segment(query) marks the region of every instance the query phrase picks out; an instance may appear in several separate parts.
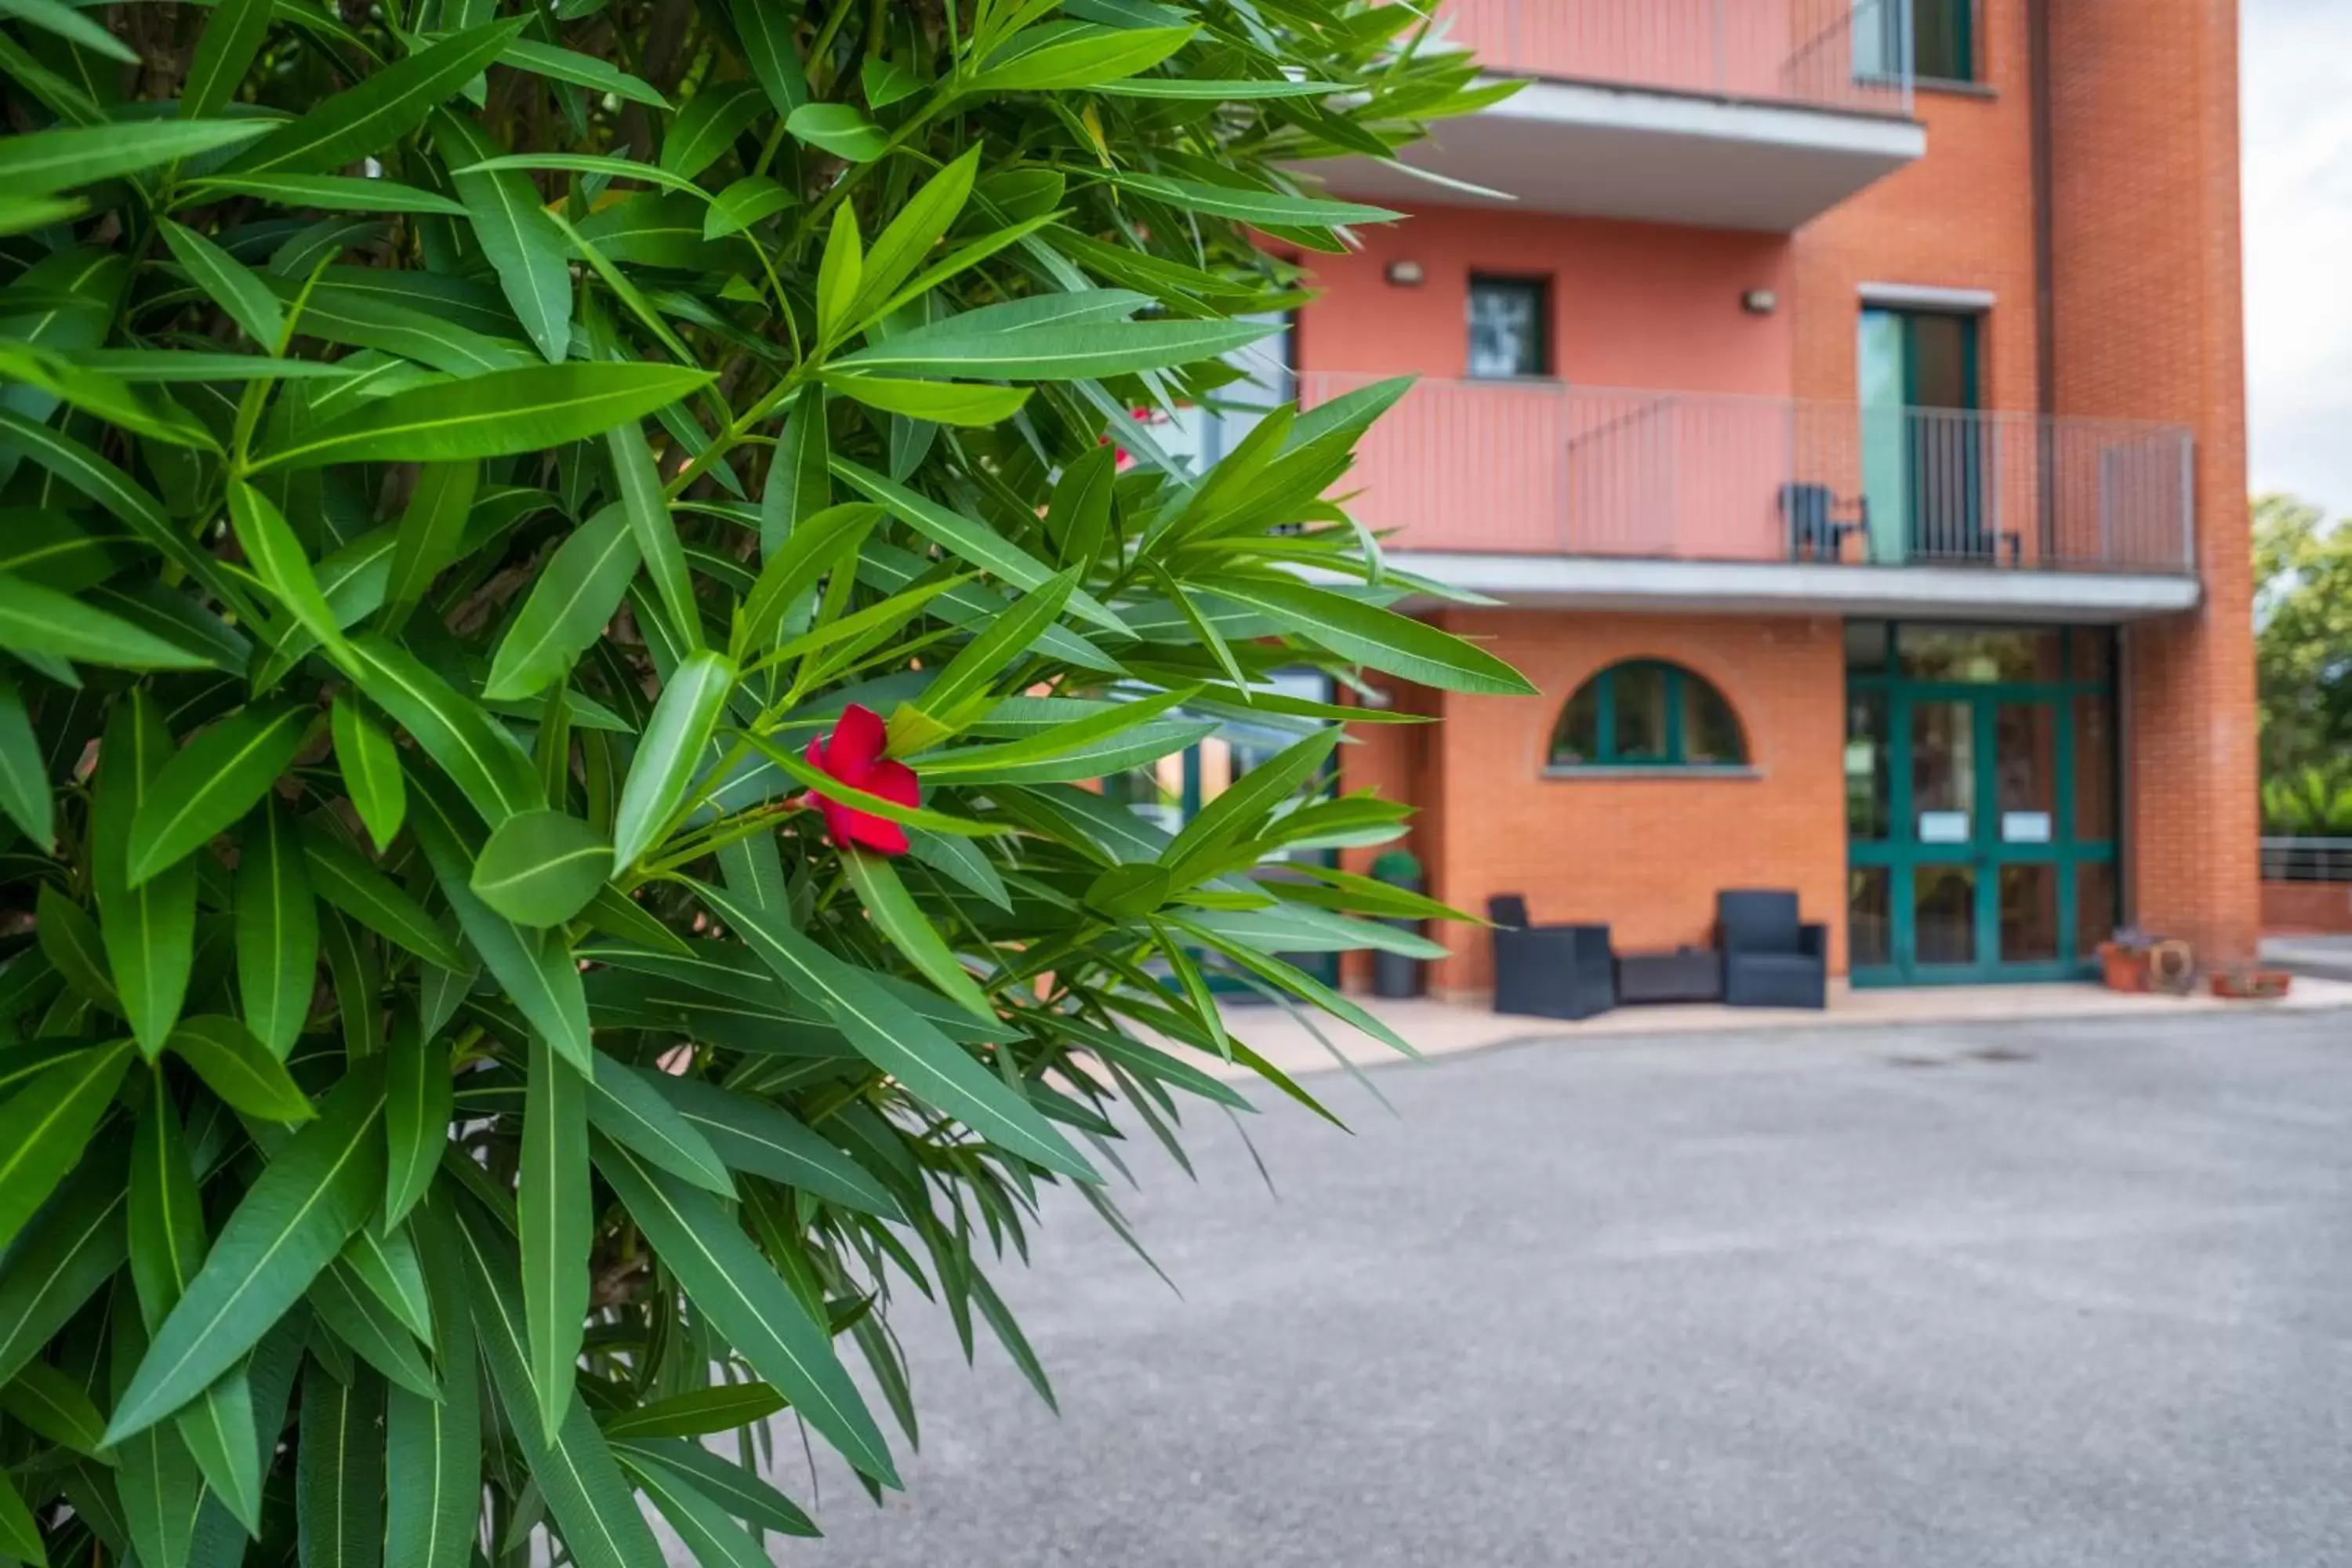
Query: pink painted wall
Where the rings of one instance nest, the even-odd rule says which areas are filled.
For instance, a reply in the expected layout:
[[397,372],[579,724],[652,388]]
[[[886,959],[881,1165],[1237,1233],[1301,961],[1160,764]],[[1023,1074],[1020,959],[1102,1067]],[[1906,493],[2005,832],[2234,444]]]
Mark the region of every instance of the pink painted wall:
[[[1791,312],[1749,315],[1740,298],[1758,288],[1786,295],[1792,278],[1787,237],[1550,216],[1432,207],[1393,226],[1365,229],[1361,252],[1311,260],[1319,298],[1302,313],[1297,349],[1303,402],[1311,405],[1382,377],[1411,372],[1425,378],[1367,437],[1349,482],[1358,517],[1411,546],[1491,551],[1779,559],[1786,548],[1776,500],[1795,434],[1789,397],[1795,355]],[[1467,289],[1472,273],[1544,279],[1551,298],[1550,381],[1465,381]],[[1423,267],[1425,281],[1412,289],[1388,283],[1387,266],[1408,258]],[[1653,392],[1698,395],[1664,404]]]
[[[1461,377],[1466,365],[1466,291],[1471,272],[1546,278],[1551,282],[1554,328],[1553,373],[1576,384],[1789,395],[1794,352],[1793,322],[1786,308],[1767,318],[1746,314],[1739,301],[1748,289],[1774,289],[1785,301],[1791,280],[1790,239],[1783,236],[1488,210],[1432,207],[1397,223],[1361,228],[1364,248],[1350,255],[1307,258],[1319,297],[1301,316],[1299,369]],[[1422,263],[1427,280],[1416,289],[1393,287],[1384,280],[1387,263],[1406,258]]]

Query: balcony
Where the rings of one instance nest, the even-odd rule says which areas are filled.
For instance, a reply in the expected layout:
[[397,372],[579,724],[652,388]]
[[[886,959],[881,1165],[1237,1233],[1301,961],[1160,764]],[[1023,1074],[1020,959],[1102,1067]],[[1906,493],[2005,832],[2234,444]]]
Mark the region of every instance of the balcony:
[[1506,194],[1518,209],[1788,233],[1925,153],[1925,131],[1911,118],[1910,0],[1444,0],[1433,47],[1472,49],[1495,79],[1529,79],[1517,96],[1478,115],[1438,123],[1432,138],[1403,151],[1404,167],[1358,158],[1319,167],[1338,193],[1407,205],[1490,204],[1454,181]]
[[[1423,382],[1371,428],[1346,484],[1356,517],[1382,532],[1399,566],[1513,603],[1641,608],[1704,607],[1801,613],[1944,615],[1979,618],[2111,622],[2179,612],[2198,603],[2193,531],[2193,441],[2186,428],[2144,423],[1561,385],[1548,382]],[[1311,406],[1380,378],[1313,372],[1300,377],[1300,404]]]

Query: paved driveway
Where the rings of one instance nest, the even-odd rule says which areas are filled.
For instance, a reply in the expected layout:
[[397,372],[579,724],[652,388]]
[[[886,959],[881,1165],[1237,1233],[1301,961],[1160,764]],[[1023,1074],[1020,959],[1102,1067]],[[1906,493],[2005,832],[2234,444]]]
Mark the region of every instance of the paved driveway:
[[1147,1189],[1124,1200],[1181,1300],[1073,1204],[1055,1208],[1029,1276],[1007,1271],[1008,1290],[1055,1380],[1065,1415],[1048,1414],[992,1343],[966,1372],[944,1317],[913,1301],[903,1317],[926,1424],[903,1493],[877,1511],[834,1467],[820,1469],[828,1542],[787,1551],[786,1563],[968,1568],[1606,1564],[1657,1568],[2352,1564],[2352,1013],[1528,1044],[1374,1075],[1395,1117],[1341,1077],[1315,1080],[1359,1129],[1351,1139],[1291,1111],[1251,1119],[1276,1198],[1221,1117],[1199,1121],[1197,1185],[1156,1154],[1138,1159]]

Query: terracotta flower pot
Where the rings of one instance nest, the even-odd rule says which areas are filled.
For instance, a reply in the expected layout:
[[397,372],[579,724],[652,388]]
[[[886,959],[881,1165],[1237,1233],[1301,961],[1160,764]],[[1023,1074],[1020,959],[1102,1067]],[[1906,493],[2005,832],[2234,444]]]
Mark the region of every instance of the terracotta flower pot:
[[2109,941],[2100,944],[2097,951],[2101,963],[2104,983],[2107,988],[2121,992],[2146,993],[2151,990],[2147,949]]
[[2292,973],[2280,969],[2250,968],[2217,972],[2210,977],[2212,994],[2225,999],[2273,1000],[2284,997],[2290,990]]

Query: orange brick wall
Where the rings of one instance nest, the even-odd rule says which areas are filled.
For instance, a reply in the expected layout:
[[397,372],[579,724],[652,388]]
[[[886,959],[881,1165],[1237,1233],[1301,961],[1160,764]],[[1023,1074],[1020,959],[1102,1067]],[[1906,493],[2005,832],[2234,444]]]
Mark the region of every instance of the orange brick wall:
[[2265,881],[2260,885],[2262,925],[2266,931],[2282,933],[2308,932],[2352,933],[2352,887],[2342,883]]
[[2250,956],[2261,925],[2238,195],[2236,7],[2230,0],[2057,0],[2053,11],[2056,397],[2059,411],[2185,421],[2196,427],[2198,542],[2205,601],[2196,615],[2132,627],[2126,640],[2130,909],[2142,926],[2187,938],[2217,961]]
[[[1843,973],[1843,642],[1837,621],[1815,618],[1453,610],[1440,623],[1483,643],[1537,683],[1539,698],[1443,697],[1441,723],[1410,731],[1359,728],[1342,765],[1348,787],[1418,776],[1442,777],[1446,794],[1434,816],[1419,821],[1410,845],[1430,868],[1433,895],[1475,913],[1496,892],[1524,892],[1538,921],[1606,921],[1620,950],[1706,941],[1717,889],[1745,885],[1796,889],[1807,918],[1832,923],[1834,969]],[[1746,732],[1756,777],[1545,778],[1542,769],[1559,708],[1588,677],[1612,663],[1638,657],[1672,660],[1706,678],[1729,700]],[[1450,937],[1457,954],[1432,973],[1433,988],[1457,995],[1491,985],[1490,954],[1481,935],[1465,930]]]
[[2025,0],[1981,0],[1979,26],[1980,90],[1920,89],[1914,111],[1927,129],[1927,156],[1873,185],[1801,230],[1794,242],[1796,356],[1794,383],[1798,397],[1852,402],[1857,395],[1857,322],[1864,284],[1896,284],[1990,291],[1996,300],[1979,331],[1979,399],[1990,409],[2029,411],[2034,407],[2037,342],[2030,58]]

